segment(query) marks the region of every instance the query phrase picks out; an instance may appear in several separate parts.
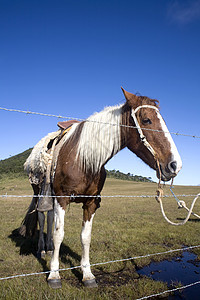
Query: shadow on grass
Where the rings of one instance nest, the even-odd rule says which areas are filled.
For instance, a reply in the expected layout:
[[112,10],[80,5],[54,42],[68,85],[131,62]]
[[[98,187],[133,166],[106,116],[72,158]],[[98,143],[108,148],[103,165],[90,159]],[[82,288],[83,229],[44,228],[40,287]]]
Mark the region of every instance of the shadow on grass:
[[[197,223],[199,223],[200,221],[200,219],[190,219],[186,222]],[[177,218],[178,221],[183,221],[186,219],[182,218]]]
[[[43,269],[43,272],[47,272],[50,271],[48,265],[47,267],[47,262],[44,258],[38,257],[37,248],[38,241],[39,231],[36,233],[34,237],[30,238],[26,238],[21,236],[18,229],[16,229],[12,231],[12,232],[8,237],[14,242],[15,242],[16,247],[19,247],[20,251],[20,255],[32,255],[38,260],[41,265]],[[63,243],[62,242],[60,249],[60,253],[59,257],[61,261],[65,264],[69,265],[69,267],[75,267],[73,260],[77,261],[76,265],[80,265],[81,256],[75,252],[69,247]],[[77,269],[72,269],[71,271],[77,278],[81,283],[82,281],[82,273]],[[44,237],[46,241],[46,235],[44,232]],[[48,276],[48,272],[46,276],[47,278]]]
[[113,287],[117,286],[117,287],[121,286],[126,285],[130,282],[135,282],[140,277],[136,271],[135,263],[131,259],[131,265],[126,261],[122,263],[122,267],[117,268],[113,271],[106,271],[103,266],[98,266],[96,269],[95,276],[96,274],[97,282],[102,286],[100,287],[105,287],[109,286]]
[[[137,274],[135,266],[134,261],[131,261],[131,263],[134,267],[132,268],[127,266],[127,262],[124,262],[121,267],[116,270],[112,271],[108,271],[102,266],[97,267],[93,270],[96,277],[98,283],[102,286],[118,286],[123,285],[130,281],[130,280],[134,280],[138,278],[138,274]],[[33,238],[27,238],[23,237],[19,234],[18,229],[14,229],[8,237],[12,240],[19,249],[20,255],[32,255],[38,260],[42,267],[41,271],[46,272],[50,271],[47,262],[46,258],[39,258],[37,254],[38,232],[36,234]],[[74,251],[64,243],[62,243],[60,249],[60,253],[59,258],[62,263],[65,264],[66,268],[70,267],[72,268],[80,265],[81,257],[79,254]],[[78,280],[78,282],[72,278],[67,280],[73,286],[80,288],[82,284],[82,273],[79,268],[70,270]],[[47,278],[49,273],[46,273],[46,280]],[[45,239],[47,234],[44,234]]]

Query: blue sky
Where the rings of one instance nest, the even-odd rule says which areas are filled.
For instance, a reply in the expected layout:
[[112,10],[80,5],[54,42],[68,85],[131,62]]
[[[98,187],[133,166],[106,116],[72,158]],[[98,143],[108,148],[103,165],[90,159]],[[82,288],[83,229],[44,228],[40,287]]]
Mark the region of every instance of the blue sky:
[[[200,114],[199,84],[200,74],[200,0],[194,0],[137,0],[78,1],[48,0],[33,1],[11,0],[0,0],[0,107],[33,111],[80,118],[85,119],[94,112],[102,110],[105,106],[116,105],[125,101],[120,87],[122,86],[130,92],[142,94],[159,100],[162,114],[170,131],[200,136],[199,118]],[[0,109],[1,135],[0,160],[19,153],[33,146],[47,133],[56,130],[57,118],[44,117],[4,111]],[[183,167],[175,180],[175,184],[200,184],[199,170],[200,166],[199,152],[200,146],[200,139],[172,135],[183,161]],[[107,165],[107,169],[118,169],[123,172],[151,177],[156,180],[155,173],[133,154],[126,149],[115,156]]]

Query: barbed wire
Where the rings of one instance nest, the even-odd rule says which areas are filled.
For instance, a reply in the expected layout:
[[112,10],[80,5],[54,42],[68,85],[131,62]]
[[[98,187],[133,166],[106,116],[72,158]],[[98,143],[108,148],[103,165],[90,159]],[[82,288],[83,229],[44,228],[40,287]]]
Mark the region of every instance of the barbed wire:
[[[148,254],[140,256],[131,257],[123,259],[112,260],[104,262],[96,263],[90,265],[91,267],[96,266],[104,265],[112,263],[116,263],[128,261],[133,260],[150,257],[159,255],[170,254],[175,252],[186,251],[197,248],[200,248],[200,244],[195,246],[191,246],[177,249],[171,249],[167,251]],[[184,286],[166,290],[162,292],[142,297],[135,300],[142,300],[151,298],[166,294],[167,293],[171,293],[176,291],[185,289],[196,285],[200,283],[200,281],[196,281],[198,282],[191,283]],[[41,275],[50,273],[50,271],[45,271],[41,272],[36,272],[23,274],[19,274],[0,278],[0,281],[11,279],[19,278],[37,275]],[[61,272],[64,271],[77,269],[82,267],[80,266],[81,265],[67,268],[62,268],[58,270],[53,270],[54,272],[59,271]]]
[[[71,117],[58,115],[43,113],[35,112],[31,111],[27,111],[16,109],[12,109],[1,107],[0,106],[0,110],[2,110],[12,112],[24,113],[28,115],[30,114],[35,115],[45,116],[50,117],[55,117],[61,119],[75,120],[80,121],[84,121],[102,124],[105,125],[118,126],[122,127],[129,128],[137,129],[139,127],[135,126],[125,125],[124,124],[110,123],[92,120],[84,119],[75,117]],[[178,136],[190,137],[200,139],[200,136],[195,135],[187,134],[177,132],[173,132],[167,131],[169,132],[164,132],[163,130],[159,130],[148,128],[143,128],[141,127],[142,130],[145,130],[157,132],[161,132],[168,133]]]
[[[109,264],[112,263],[118,263],[133,260],[144,258],[146,258],[154,256],[168,254],[176,252],[185,251],[192,250],[190,249],[200,248],[200,245],[194,245],[196,246],[182,247],[184,248],[175,249],[171,249],[167,251],[154,253],[138,256],[131,257],[122,259],[110,260],[105,262],[101,262],[92,264],[90,264],[91,267]],[[30,276],[46,274],[50,273],[50,271],[45,271],[41,272],[37,272],[22,274],[18,274],[10,276],[0,278],[0,281],[17,278],[22,277],[26,277]],[[81,268],[81,265],[78,265],[80,266],[76,266],[67,268],[62,268],[57,270],[53,270],[53,272],[58,272],[76,269]]]
[[[46,195],[16,195],[2,194],[1,196],[0,194],[0,198],[35,198],[39,197],[56,198],[99,198],[97,197],[106,198],[154,198],[157,196],[155,195],[68,195],[64,196]],[[194,197],[197,195],[195,194],[182,194],[178,195],[175,195],[178,197]],[[172,195],[163,195],[164,198],[173,198],[174,196]]]
[[84,121],[86,119],[77,118],[73,117],[69,117],[58,115],[44,113],[29,111],[22,110],[16,109],[11,109],[0,107],[0,110],[3,110],[11,112],[15,112],[29,114],[44,116],[50,117],[54,117],[62,119],[68,119],[72,120],[71,119],[80,121]]
[[200,284],[200,281],[195,282],[190,284],[187,284],[187,285],[171,289],[155,294],[149,295],[150,296],[145,296],[141,298],[137,298],[136,300],[142,300],[151,298],[160,296],[165,294],[174,292],[180,290],[181,290],[194,286],[198,284]]
[[[131,126],[120,124],[109,123],[73,117],[64,116],[37,112],[27,111],[16,109],[11,109],[0,107],[0,109],[5,111],[22,113],[36,115],[51,117],[55,117],[61,119],[65,119],[81,121],[93,122],[115,126],[119,126],[129,128],[138,128],[135,126]],[[185,251],[200,247],[200,245],[195,246],[185,247],[180,249],[176,249],[163,252],[156,253],[139,256],[132,257],[123,259],[111,260],[110,261],[91,264],[91,266],[96,266],[108,264],[113,263],[128,261],[136,259],[145,258],[153,256],[167,254],[181,251]],[[191,287],[200,283],[200,281],[198,281],[187,285],[172,289],[167,290],[160,293],[154,294],[136,299],[141,300],[159,296],[179,290],[185,289]],[[100,198],[149,198],[154,197],[157,195],[104,195]],[[49,273],[51,271],[46,271],[42,272],[37,272],[25,274],[21,274],[4,277],[0,278],[0,281],[10,279],[29,276],[45,274]],[[4,195],[0,195],[1,198],[27,198],[38,197],[38,195],[10,195],[6,194]],[[59,196],[50,195],[45,197],[59,198],[64,197],[75,197],[73,198],[80,197],[99,197],[99,195],[96,196],[86,195]],[[200,136],[188,134],[185,134],[177,132],[166,132],[178,136],[182,136],[196,138],[200,139]],[[55,271],[63,271],[77,269],[82,267],[80,266],[75,266],[68,268],[63,268]],[[187,194],[176,195],[179,197],[192,197],[197,196],[192,194],[186,195]],[[161,130],[142,128],[142,129],[146,130],[160,132],[164,132]],[[164,195],[165,198],[174,197],[171,195]],[[44,195],[39,195],[40,197],[44,197]]]

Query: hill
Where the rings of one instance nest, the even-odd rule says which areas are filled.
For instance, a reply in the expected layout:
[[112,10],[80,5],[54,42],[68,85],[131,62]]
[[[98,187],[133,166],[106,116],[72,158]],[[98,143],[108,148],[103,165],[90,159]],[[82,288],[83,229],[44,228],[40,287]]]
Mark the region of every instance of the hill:
[[25,172],[24,171],[24,166],[23,168],[24,163],[31,152],[32,150],[32,148],[29,149],[21,153],[6,159],[0,161],[0,178],[3,176],[10,176],[18,174],[18,175],[22,176],[26,176]]
[[[4,176],[9,176],[9,177],[17,174],[19,176],[26,176],[23,166],[27,158],[30,154],[32,150],[32,148],[29,149],[19,154],[6,159],[0,161],[0,179]],[[118,170],[106,170],[107,172],[107,177],[110,178],[115,178],[123,180],[135,181],[140,182],[152,182],[151,178],[147,178],[142,176],[130,174],[131,173],[125,174],[123,173]]]
[[125,174],[119,171],[120,170],[115,171],[117,170],[106,170],[107,174],[107,177],[110,178],[114,178],[124,180],[126,180],[140,182],[153,182],[151,178],[152,177],[145,177],[137,175],[134,175],[129,173]]

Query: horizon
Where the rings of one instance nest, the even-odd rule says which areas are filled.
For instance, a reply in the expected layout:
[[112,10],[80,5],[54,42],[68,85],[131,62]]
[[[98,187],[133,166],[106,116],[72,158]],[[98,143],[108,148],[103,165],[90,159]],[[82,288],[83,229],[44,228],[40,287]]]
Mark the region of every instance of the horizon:
[[[140,174],[135,174],[128,172],[126,173],[121,171],[117,169],[107,169],[105,165],[105,167],[106,171],[110,172],[115,171],[115,172],[119,172],[124,175],[127,175],[131,177],[137,176],[140,177],[147,179],[151,181],[150,183],[154,183],[158,184],[158,178],[155,179],[155,180],[151,177],[147,177]],[[34,148],[32,147],[28,149],[27,149],[22,152],[18,153],[3,159],[0,159],[0,161],[9,160],[9,159],[24,153],[25,152]],[[200,186],[200,184],[195,185],[191,185],[173,184],[173,186]],[[163,182],[161,183],[165,186],[170,186],[171,184],[171,180],[167,182]],[[116,178],[114,179],[124,180],[126,179]],[[106,179],[109,178],[107,175]],[[24,173],[26,173],[25,170]]]

